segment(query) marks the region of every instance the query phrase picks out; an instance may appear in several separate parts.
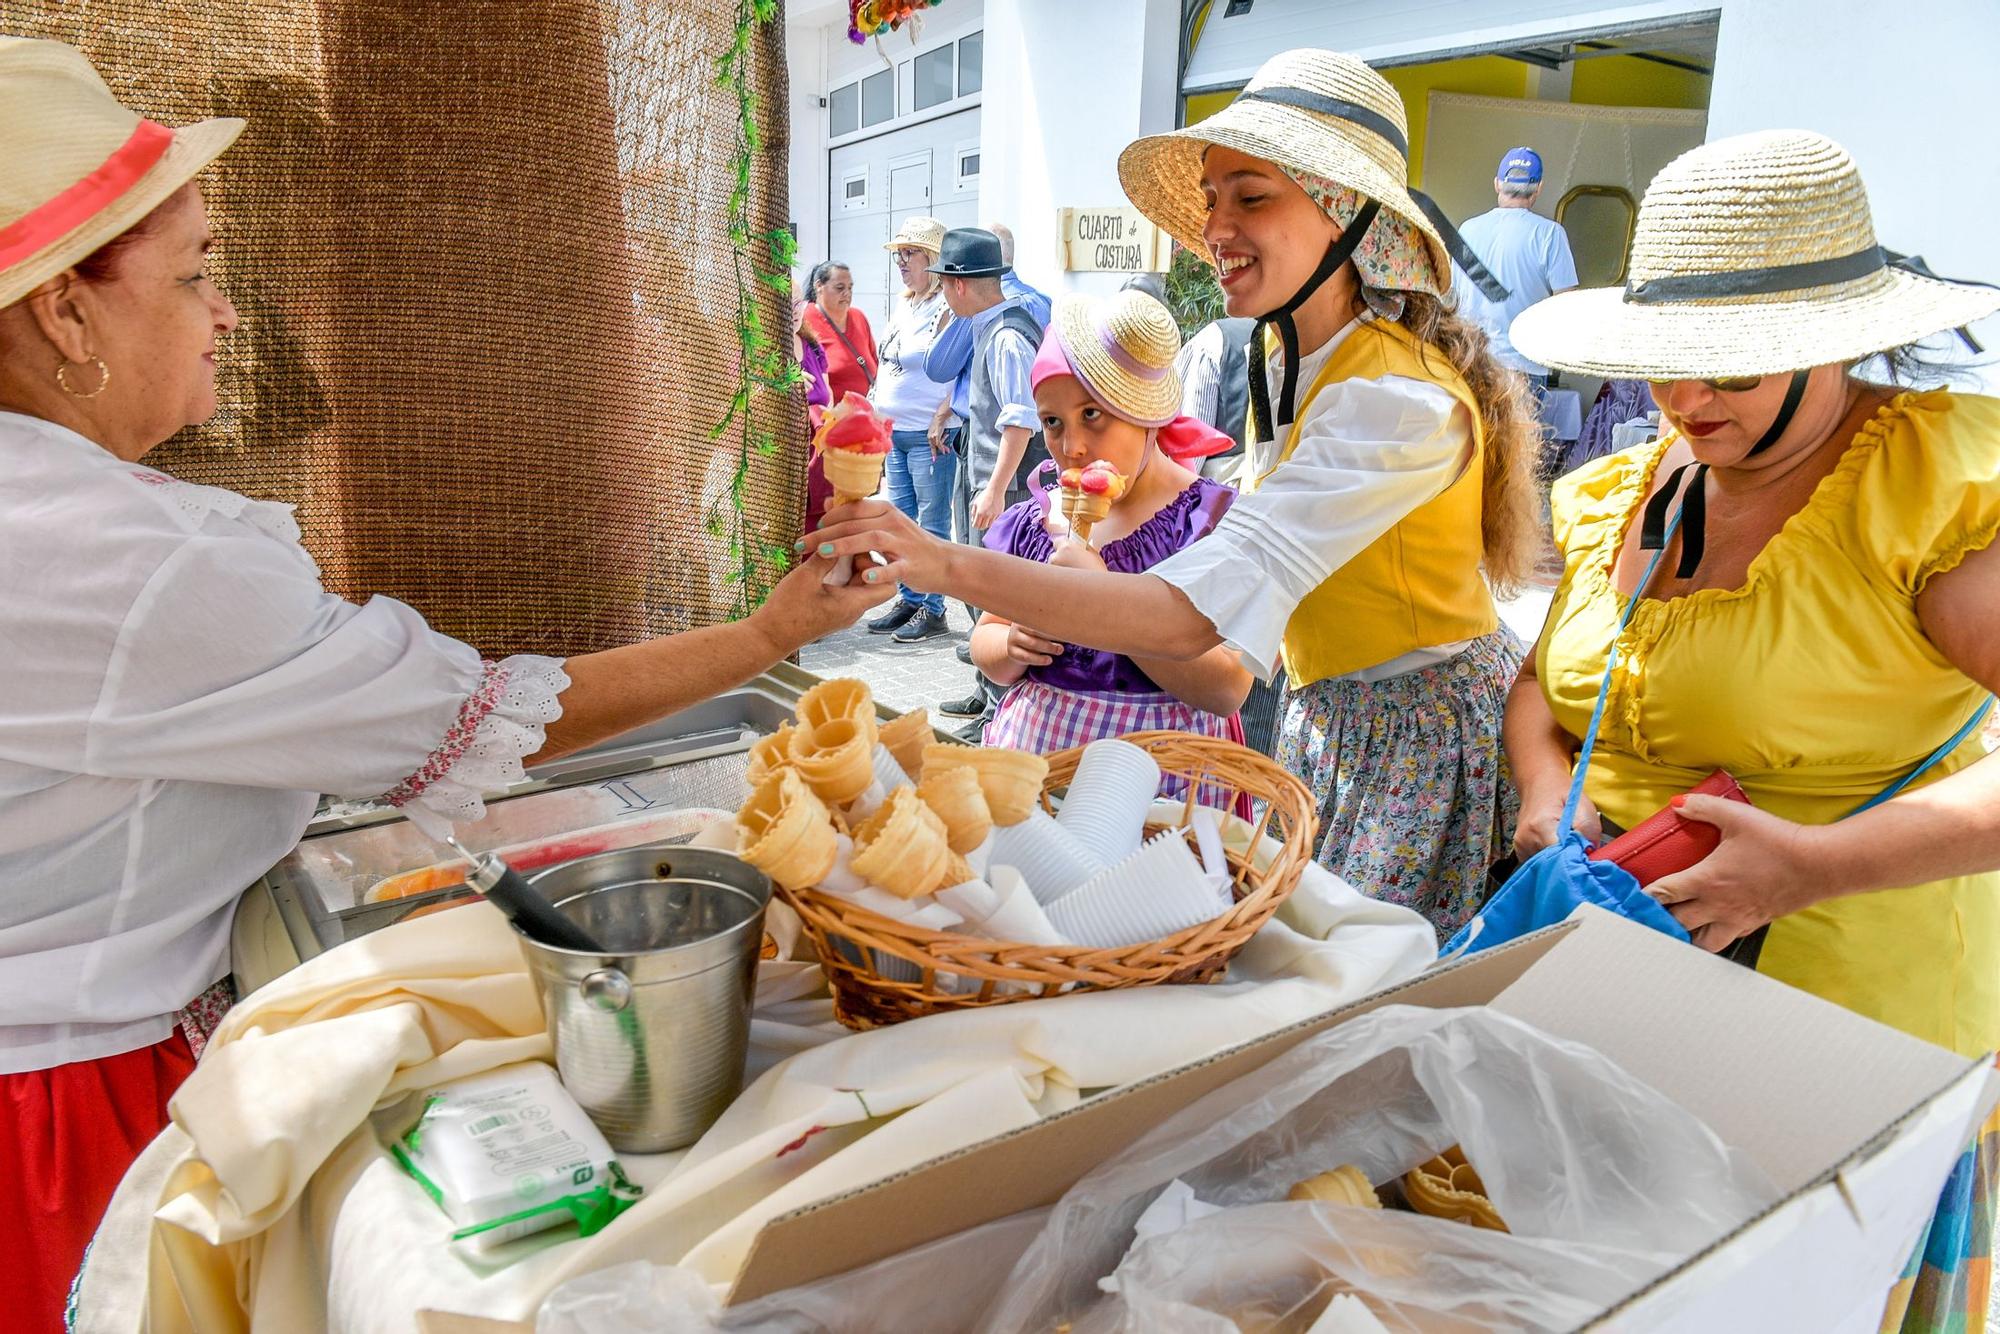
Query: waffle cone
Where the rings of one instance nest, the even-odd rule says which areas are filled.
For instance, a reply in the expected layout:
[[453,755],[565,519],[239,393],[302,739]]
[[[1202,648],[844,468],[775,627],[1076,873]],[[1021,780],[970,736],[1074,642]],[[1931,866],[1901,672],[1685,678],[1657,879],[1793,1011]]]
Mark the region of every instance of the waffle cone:
[[1286,1198],[1291,1201],[1314,1201],[1376,1209],[1382,1208],[1378,1195],[1358,1168],[1350,1163],[1301,1181],[1292,1187]]
[[1479,1228],[1504,1232],[1509,1230],[1486,1194],[1478,1173],[1466,1160],[1461,1148],[1454,1146],[1405,1175],[1402,1182],[1405,1197],[1412,1209],[1420,1214],[1463,1222]]
[[875,706],[871,690],[865,682],[849,678],[825,681],[809,690],[799,701],[796,711],[800,723],[810,729],[835,720],[848,719],[862,727],[869,737],[871,747],[876,736]]
[[779,769],[755,790],[738,813],[738,855],[787,889],[800,890],[820,882],[833,867],[837,853],[835,830],[826,807],[792,769]]
[[1115,499],[1108,493],[1096,494],[1064,488],[1061,494],[1061,510],[1078,539],[1087,539],[1092,526],[1107,517]]
[[821,801],[833,806],[845,806],[864,793],[872,780],[873,720],[865,727],[851,719],[838,718],[816,727],[802,727],[793,733],[790,751],[792,764]]
[[855,830],[851,870],[871,884],[905,899],[911,899],[945,886],[948,876],[964,863],[949,850],[944,823],[917,796],[913,789],[904,786],[892,793],[881,809]]
[[760,786],[777,770],[793,767],[790,751],[793,736],[797,729],[790,723],[785,723],[775,732],[756,741],[749,749],[745,781],[753,788]]
[[947,831],[949,848],[956,854],[968,854],[986,840],[993,827],[993,816],[977,774],[969,765],[940,769],[919,782],[916,789],[918,795],[942,821]]
[[825,475],[835,490],[835,505],[868,499],[879,489],[887,455],[883,453],[871,454],[829,447],[822,452]]
[[889,749],[904,772],[914,780],[921,778],[925,748],[935,740],[926,709],[918,708],[880,725],[877,740]]
[[1023,822],[1036,805],[1049,771],[1045,756],[1001,748],[932,743],[926,748],[924,770],[928,777],[934,765],[942,768],[969,767],[977,774],[995,825],[1007,827]]

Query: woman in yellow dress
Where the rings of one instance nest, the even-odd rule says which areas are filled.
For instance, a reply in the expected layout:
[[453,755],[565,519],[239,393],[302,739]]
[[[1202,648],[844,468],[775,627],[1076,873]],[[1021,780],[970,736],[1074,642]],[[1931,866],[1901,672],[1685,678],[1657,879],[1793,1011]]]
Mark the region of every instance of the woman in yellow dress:
[[[1596,461],[1558,484],[1553,513],[1566,567],[1540,641],[1509,700],[1504,739],[1524,805],[1515,847],[1525,856],[1554,841],[1580,735],[1588,727],[1614,637],[1619,650],[1577,827],[1587,837],[1636,824],[1668,803],[1721,832],[1714,854],[1648,888],[1711,951],[1758,935],[1759,971],[1937,1044],[1974,1056],[2000,1047],[2000,769],[1967,726],[2000,682],[2000,400],[1948,392],[1900,392],[1862,377],[1874,365],[1899,378],[1915,341],[2000,310],[2000,290],[1939,280],[1878,246],[1859,173],[1837,143],[1789,130],[1717,141],[1684,155],[1656,177],[1641,208],[1627,286],[1560,295],[1523,313],[1511,330],[1522,353],[1568,371],[1652,380],[1665,428],[1660,441]],[[1993,1121],[1948,1184],[1938,1217],[1884,1313],[1884,1329],[1983,1330],[1997,1171]],[[1961,732],[1964,740],[1900,796],[1843,820]],[[1682,794],[1719,767],[1738,779],[1752,805]],[[1657,576],[1636,588],[1656,551]]]

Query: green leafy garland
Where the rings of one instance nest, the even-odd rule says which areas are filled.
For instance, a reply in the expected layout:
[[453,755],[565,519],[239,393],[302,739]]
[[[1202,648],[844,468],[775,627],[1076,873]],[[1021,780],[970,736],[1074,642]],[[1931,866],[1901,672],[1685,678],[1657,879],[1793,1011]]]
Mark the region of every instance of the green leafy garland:
[[739,130],[733,161],[735,177],[728,214],[737,290],[738,383],[722,418],[710,428],[709,439],[719,442],[733,433],[737,455],[726,500],[717,500],[706,519],[711,536],[728,539],[728,583],[736,585],[735,615],[746,615],[760,605],[790,564],[792,553],[788,544],[772,542],[751,528],[744,507],[753,460],[777,457],[777,433],[757,417],[754,392],[760,388],[783,395],[787,404],[805,379],[789,347],[772,333],[759,310],[763,287],[789,296],[797,240],[787,226],[753,232],[751,214],[752,167],[764,143],[757,122],[758,97],[752,86],[752,44],[758,29],[779,20],[780,0],[738,0],[734,42],[716,61],[717,83],[736,94]]

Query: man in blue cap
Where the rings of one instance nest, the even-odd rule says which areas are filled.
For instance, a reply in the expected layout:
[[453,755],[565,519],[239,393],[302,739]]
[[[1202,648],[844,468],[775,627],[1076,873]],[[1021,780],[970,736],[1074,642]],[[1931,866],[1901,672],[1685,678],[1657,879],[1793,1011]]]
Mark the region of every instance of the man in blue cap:
[[1508,336],[1509,325],[1521,311],[1553,294],[1578,286],[1578,276],[1566,234],[1559,224],[1532,211],[1543,182],[1543,162],[1532,147],[1511,148],[1501,159],[1494,183],[1498,207],[1464,222],[1459,229],[1467,244],[1510,294],[1505,302],[1493,302],[1461,273],[1455,274],[1454,288],[1459,310],[1484,328],[1500,361],[1524,372],[1539,397],[1549,384],[1549,369],[1518,354]]

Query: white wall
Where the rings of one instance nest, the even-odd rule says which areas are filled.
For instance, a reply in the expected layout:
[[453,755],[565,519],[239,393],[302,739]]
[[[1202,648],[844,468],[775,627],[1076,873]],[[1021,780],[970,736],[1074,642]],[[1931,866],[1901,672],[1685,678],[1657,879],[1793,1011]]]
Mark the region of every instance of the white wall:
[[826,85],[826,48],[830,29],[815,24],[787,23],[786,48],[789,81],[787,103],[789,119],[789,216],[798,229],[799,274],[802,278],[813,257],[825,256],[828,238],[827,112],[818,105]]
[[1173,129],[1176,112],[1174,79],[1179,4],[1174,0],[986,0],[984,164],[980,206],[987,220],[1008,223],[1017,237],[1016,267],[1023,279],[1045,290],[1113,291],[1124,275],[1061,273],[1058,208],[1123,204],[1116,168],[1119,150],[1143,134]]
[[[1922,254],[1936,273],[2000,283],[2000,259],[1991,242],[2000,213],[2000,139],[1994,134],[1994,72],[2000,69],[2000,7],[1991,0],[1929,0],[1896,12],[1862,0],[1724,0],[1708,131],[1710,140],[1753,130],[1785,128],[1811,129],[1837,140],[1856,158],[1866,183],[1879,239],[1892,250]],[[1983,344],[2000,344],[2000,319],[1978,326]],[[2000,390],[1989,375],[1988,392]]]

